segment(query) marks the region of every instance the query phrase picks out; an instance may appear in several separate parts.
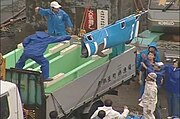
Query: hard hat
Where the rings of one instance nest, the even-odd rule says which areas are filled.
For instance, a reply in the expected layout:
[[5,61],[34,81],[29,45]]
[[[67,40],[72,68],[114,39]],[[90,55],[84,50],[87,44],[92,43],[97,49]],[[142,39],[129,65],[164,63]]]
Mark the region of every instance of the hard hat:
[[60,8],[61,6],[58,2],[54,1],[50,3],[50,7],[53,8]]

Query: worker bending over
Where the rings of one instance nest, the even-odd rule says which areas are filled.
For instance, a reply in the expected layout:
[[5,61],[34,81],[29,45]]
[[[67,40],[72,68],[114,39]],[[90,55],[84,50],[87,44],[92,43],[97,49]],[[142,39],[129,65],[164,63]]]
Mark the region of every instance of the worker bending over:
[[50,81],[54,79],[50,78],[49,77],[49,61],[44,57],[44,53],[46,50],[49,44],[54,43],[61,42],[66,40],[70,40],[71,38],[71,36],[69,35],[67,35],[56,37],[48,35],[47,31],[46,33],[47,27],[45,25],[41,25],[35,30],[37,30],[36,33],[29,36],[25,38],[23,42],[24,52],[22,54],[15,67],[21,69],[25,66],[25,62],[29,59],[30,59],[34,60],[37,64],[41,65],[42,76],[43,76],[44,81]]

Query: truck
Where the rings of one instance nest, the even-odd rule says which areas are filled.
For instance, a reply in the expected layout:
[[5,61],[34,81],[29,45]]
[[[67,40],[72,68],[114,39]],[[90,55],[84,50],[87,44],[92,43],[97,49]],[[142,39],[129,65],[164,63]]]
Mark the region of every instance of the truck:
[[180,58],[180,44],[179,46],[180,38],[179,32],[180,30],[180,20],[179,16],[180,12],[179,5],[180,4],[179,0],[149,0],[148,3],[147,22],[147,30],[145,30],[138,35],[140,37],[135,38],[131,43],[131,44],[136,46],[137,50],[140,51],[146,48],[151,42],[155,42],[157,43],[157,47],[160,53],[160,56],[161,60],[168,63],[173,61],[173,59],[177,59]]
[[[126,46],[126,51],[120,55],[111,59],[107,56],[102,58],[103,57],[96,57],[88,59],[84,59],[77,55],[79,48],[77,48],[74,52],[72,51],[61,57],[59,62],[63,62],[59,65],[51,63],[50,65],[54,65],[54,67],[62,66],[64,70],[68,70],[65,72],[61,72],[54,76],[54,82],[43,82],[41,77],[41,73],[37,71],[27,70],[13,69],[15,68],[6,69],[6,82],[9,81],[16,84],[19,90],[23,104],[23,108],[28,111],[28,116],[32,116],[30,118],[41,119],[49,118],[49,113],[52,111],[58,111],[58,118],[74,118],[81,119],[83,114],[91,113],[94,111],[91,107],[98,106],[103,103],[98,99],[102,96],[111,91],[116,87],[120,85],[129,80],[135,76],[135,56],[134,52],[136,50],[134,46]],[[14,103],[10,101],[19,101],[13,97],[19,97],[18,93],[13,93],[12,97],[10,96],[8,97],[13,99],[8,100],[8,103]],[[21,107],[22,104],[18,103],[20,105],[10,105],[6,108],[13,108],[18,111],[18,112],[23,110],[16,107]],[[65,65],[67,67],[63,67],[64,62],[74,62],[75,66]],[[5,110],[3,106],[1,106],[1,110]],[[6,91],[11,95],[11,91]],[[6,86],[4,82],[0,85],[4,85]],[[78,61],[73,59],[79,58]],[[54,58],[51,60],[55,60]]]
[[0,112],[0,118],[3,119],[14,119],[12,118],[17,119],[22,119],[23,115],[22,105],[20,95],[17,87],[16,84],[6,81],[0,80],[1,87],[0,92],[0,105],[1,103],[0,109],[1,107]]
[[[101,51],[102,53],[107,54],[102,57],[94,54],[90,57],[85,58],[81,56],[82,48],[81,43],[76,41],[66,41],[61,43],[53,44],[49,45],[45,53],[45,57],[49,60],[50,73],[50,77],[53,77],[54,80],[49,82],[44,82],[41,75],[40,66],[32,60],[28,60],[25,65],[24,69],[18,69],[14,68],[17,61],[21,55],[23,51],[22,43],[18,45],[18,48],[7,54],[2,57],[6,62],[6,66],[5,80],[10,82],[16,84],[19,94],[15,93],[11,94],[11,90],[5,91],[11,95],[7,98],[9,99],[7,103],[20,102],[19,99],[21,99],[22,103],[15,103],[18,105],[6,105],[9,110],[11,109],[24,114],[24,116],[20,115],[17,115],[17,119],[21,119],[25,118],[30,119],[48,119],[50,115],[55,114],[56,118],[63,119],[88,119],[96,109],[99,106],[103,105],[101,98],[103,95],[110,94],[117,94],[115,88],[131,80],[135,75],[135,53],[136,49],[135,46],[129,45],[125,45],[125,51],[122,53],[114,57],[111,57],[112,52],[112,48],[107,48]],[[129,31],[129,38],[124,40],[128,41],[132,39],[133,33]],[[114,24],[110,24],[110,28],[115,25],[120,25],[122,21],[119,21]],[[5,118],[11,119],[11,113],[8,113]],[[125,27],[133,26],[127,22],[126,25],[123,29],[127,30]],[[5,110],[3,106],[1,106],[1,110]],[[123,18],[124,23],[127,21]],[[14,97],[18,97],[18,100],[14,98]],[[24,107],[22,109],[16,107]],[[99,29],[102,30],[107,30],[109,29]],[[2,85],[6,86],[4,82]],[[133,30],[131,27],[128,29]],[[120,29],[122,28],[118,27]]]
[[[160,41],[161,37],[165,35],[170,34],[169,31],[173,32],[178,30],[172,30],[179,28],[179,10],[176,5],[178,1],[173,0],[169,0],[162,2],[165,0],[149,0],[148,13],[148,23],[149,29],[139,34],[138,37],[134,38],[131,43],[133,45],[126,45],[123,53],[119,55],[114,57],[110,57],[110,54],[112,54],[112,49],[107,49],[103,51],[107,53],[107,56],[103,57],[99,57],[98,55],[94,55],[86,58],[82,58],[80,54],[81,50],[81,47],[79,43],[72,44],[69,42],[65,42],[49,46],[44,56],[49,60],[51,69],[50,76],[54,78],[54,80],[50,82],[43,82],[41,77],[40,68],[35,62],[30,60],[27,62],[24,70],[16,69],[10,67],[15,67],[15,64],[18,59],[23,51],[21,44],[13,51],[3,56],[4,59],[6,59],[6,73],[5,80],[14,83],[17,87],[19,91],[22,102],[22,104],[18,103],[20,106],[13,106],[7,105],[7,109],[13,108],[19,112],[24,111],[25,118],[42,119],[48,119],[50,114],[56,112],[58,118],[63,119],[84,119],[88,118],[94,112],[97,107],[102,105],[101,96],[108,94],[116,94],[115,88],[119,86],[132,79],[136,74],[136,68],[135,64],[136,50],[141,50],[147,47],[150,42],[156,42]],[[161,51],[161,55],[167,59],[179,58],[179,48],[174,50],[170,49],[163,48]],[[16,108],[21,107],[23,104],[23,109]],[[22,115],[17,118],[24,118]],[[1,110],[5,110],[1,105]],[[172,51],[172,54],[169,54],[169,51]],[[10,115],[6,116],[11,119]],[[173,54],[175,50],[177,54]],[[6,85],[5,82],[1,84]],[[7,100],[10,101],[15,101],[13,100]]]

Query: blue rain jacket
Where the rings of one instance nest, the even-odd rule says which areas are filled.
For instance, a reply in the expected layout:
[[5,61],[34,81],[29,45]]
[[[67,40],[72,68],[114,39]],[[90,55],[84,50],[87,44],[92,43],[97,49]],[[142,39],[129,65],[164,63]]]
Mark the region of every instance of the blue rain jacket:
[[144,62],[147,67],[147,74],[151,73],[152,72],[156,73],[157,77],[156,79],[156,83],[159,89],[161,87],[161,83],[164,72],[162,69],[158,70],[154,70],[153,66],[150,64],[149,60],[145,60]]
[[151,47],[155,48],[156,55],[155,60],[155,62],[160,62],[159,52],[158,51],[157,46],[155,42],[153,42],[148,45],[148,49],[146,49],[140,52],[140,54],[138,54],[136,58],[137,58],[136,61],[136,66],[139,71],[141,63],[142,62],[144,62],[144,59],[142,58],[142,54],[145,54],[147,58],[149,50],[149,47]]
[[174,69],[173,65],[166,65],[164,69],[165,69],[165,86],[167,91],[173,93],[180,95],[180,68],[178,68]]
[[35,56],[42,56],[48,46],[48,44],[59,42],[67,40],[70,40],[71,38],[71,36],[70,35],[66,35],[57,37],[55,37],[48,35],[48,33],[40,31],[37,31],[36,33],[29,36],[25,38],[23,42],[24,52],[26,55]]
[[58,9],[60,10],[56,13],[55,13],[50,9],[46,9],[40,8],[39,12],[41,16],[47,16],[48,22],[48,32],[50,35],[57,36],[65,35],[67,34],[66,29],[66,28],[70,28],[68,27],[72,28],[73,26],[73,25],[68,14],[64,11],[62,9]]

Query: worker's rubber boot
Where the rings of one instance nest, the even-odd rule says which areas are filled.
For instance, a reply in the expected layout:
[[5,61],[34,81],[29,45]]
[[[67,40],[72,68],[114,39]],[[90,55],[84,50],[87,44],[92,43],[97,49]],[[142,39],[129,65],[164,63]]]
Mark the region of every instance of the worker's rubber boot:
[[48,78],[43,81],[45,82],[52,81],[54,79],[50,78]]

